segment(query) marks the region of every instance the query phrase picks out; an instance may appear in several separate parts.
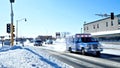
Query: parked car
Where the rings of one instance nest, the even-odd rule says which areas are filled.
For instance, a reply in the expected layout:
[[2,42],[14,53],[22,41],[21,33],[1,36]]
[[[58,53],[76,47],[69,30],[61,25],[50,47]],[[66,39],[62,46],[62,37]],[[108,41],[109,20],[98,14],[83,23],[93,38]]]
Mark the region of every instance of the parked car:
[[5,40],[4,43],[4,45],[10,45],[10,40]]
[[34,42],[34,46],[42,46],[42,40],[35,40]]
[[45,44],[53,44],[53,40],[46,40]]

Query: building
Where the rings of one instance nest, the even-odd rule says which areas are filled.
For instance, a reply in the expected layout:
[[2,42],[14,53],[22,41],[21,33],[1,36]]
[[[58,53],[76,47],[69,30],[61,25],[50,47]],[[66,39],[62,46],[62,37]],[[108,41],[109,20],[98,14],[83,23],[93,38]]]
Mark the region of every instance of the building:
[[100,40],[104,40],[111,41],[109,40],[114,41],[120,41],[120,14],[119,14],[114,17],[114,21],[113,19],[112,21],[110,17],[102,19],[88,23],[85,23],[84,26],[84,33],[88,33],[93,34],[91,35],[99,39]]
[[49,36],[38,35],[40,36],[36,37],[36,39],[41,39],[42,41],[46,41],[48,39],[53,39],[53,37],[51,35]]

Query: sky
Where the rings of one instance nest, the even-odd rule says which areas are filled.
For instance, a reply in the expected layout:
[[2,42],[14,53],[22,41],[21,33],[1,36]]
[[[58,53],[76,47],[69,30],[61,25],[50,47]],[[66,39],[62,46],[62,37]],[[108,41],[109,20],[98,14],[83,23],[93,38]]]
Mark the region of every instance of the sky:
[[[97,14],[105,14],[105,13],[109,14],[112,12],[114,12],[115,15],[119,14],[120,10],[119,6],[120,0],[15,0],[15,3],[13,3],[14,21],[15,28],[16,26],[16,20],[20,20],[18,22],[18,37],[36,37],[39,35],[50,35],[55,36],[55,33],[58,32],[69,32],[73,34],[82,32],[81,31],[81,28],[83,28],[84,21],[85,22],[87,23],[98,20],[104,18],[102,17],[94,15]],[[11,22],[11,18],[10,13],[11,15],[10,5],[10,1],[8,0],[0,0],[0,36],[6,36],[10,35],[6,33],[6,24]],[[26,18],[27,20],[26,22],[23,20],[20,19]]]

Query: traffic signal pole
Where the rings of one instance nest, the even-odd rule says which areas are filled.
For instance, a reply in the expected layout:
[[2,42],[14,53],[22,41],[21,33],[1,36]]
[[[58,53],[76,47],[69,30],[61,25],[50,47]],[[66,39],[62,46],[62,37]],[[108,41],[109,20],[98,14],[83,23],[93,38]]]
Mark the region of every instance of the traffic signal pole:
[[111,20],[114,20],[114,12],[110,12],[112,13],[109,15],[110,14],[94,14],[96,15],[104,17],[109,17],[110,15],[111,18]]
[[13,32],[13,19],[14,13],[13,15],[13,10],[12,1],[11,4],[11,41],[10,39],[12,47],[14,45],[14,41]]

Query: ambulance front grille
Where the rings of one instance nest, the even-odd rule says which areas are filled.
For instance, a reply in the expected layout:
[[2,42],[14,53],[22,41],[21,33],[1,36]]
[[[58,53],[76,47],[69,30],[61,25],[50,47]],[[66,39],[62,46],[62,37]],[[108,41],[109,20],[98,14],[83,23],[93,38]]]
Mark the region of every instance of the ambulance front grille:
[[92,47],[94,49],[98,49],[98,45],[97,44],[93,44]]

